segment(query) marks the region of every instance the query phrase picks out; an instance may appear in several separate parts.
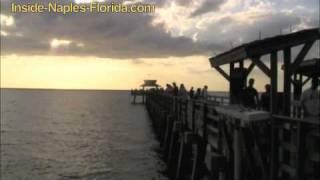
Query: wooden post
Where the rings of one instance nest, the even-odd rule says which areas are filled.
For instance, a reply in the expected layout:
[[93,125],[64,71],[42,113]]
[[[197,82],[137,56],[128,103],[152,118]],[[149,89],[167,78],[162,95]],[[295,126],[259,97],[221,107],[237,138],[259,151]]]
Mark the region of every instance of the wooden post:
[[[203,114],[204,113],[203,125],[202,129],[203,127],[203,133],[204,141],[205,147],[208,142],[208,135],[207,131],[208,119],[208,104],[206,103],[204,103],[204,107],[203,112],[204,110]],[[206,146],[203,151],[205,155],[206,150]],[[204,157],[203,155],[203,159],[204,161]]]
[[241,60],[239,63],[239,68],[242,69],[243,69],[244,65],[244,60]]
[[145,100],[145,91],[143,86],[142,95],[142,104],[144,104]]
[[[300,96],[301,95],[299,86],[300,86],[298,79],[298,75],[299,74],[295,73],[293,75],[293,88],[294,86],[293,91],[294,96],[293,94],[294,101],[297,101]],[[298,115],[298,108],[295,104],[293,107],[293,117],[297,117]]]
[[234,180],[240,180],[241,178],[241,155],[240,138],[240,121],[236,119],[235,118],[234,141],[233,147],[234,149]]
[[133,96],[133,104],[136,104],[136,93],[134,93]]
[[278,60],[277,53],[276,51],[271,53],[270,62],[271,76],[270,80],[271,88],[271,101],[270,105],[271,105],[270,109],[272,114],[276,114],[278,109],[277,106],[277,102],[278,84],[278,79],[277,75],[278,69],[277,70]]
[[232,63],[234,62],[230,63],[230,68],[229,72],[230,70],[229,76],[230,76],[229,91],[230,95],[229,93],[230,100],[230,104],[233,104],[235,101],[234,95],[231,93],[233,93],[233,89],[232,89],[233,87],[231,79],[233,77],[234,67],[234,63]]
[[305,154],[305,142],[306,138],[305,134],[304,123],[302,122],[298,122],[297,137],[297,145],[298,149],[297,156],[297,180],[304,179],[304,172]]
[[195,129],[195,111],[196,105],[193,99],[192,101],[192,130],[194,133]]
[[291,62],[291,48],[285,48],[284,51],[284,99],[283,103],[284,109],[284,115],[286,115],[290,116],[290,111],[291,105],[290,107],[291,101],[291,74],[290,70]]
[[[277,179],[278,165],[278,132],[276,124],[276,121],[273,117],[271,120],[271,160],[270,175],[269,180],[275,180]],[[271,109],[271,114],[276,114],[278,113],[277,102],[278,83],[277,74],[278,70],[277,67],[278,63],[277,52],[272,52],[271,55],[270,63],[271,71],[271,103],[270,111]]]

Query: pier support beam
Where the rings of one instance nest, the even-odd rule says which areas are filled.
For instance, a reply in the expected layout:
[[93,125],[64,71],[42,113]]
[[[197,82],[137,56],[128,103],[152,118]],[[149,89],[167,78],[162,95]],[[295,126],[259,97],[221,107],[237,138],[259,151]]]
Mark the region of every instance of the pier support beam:
[[278,85],[277,72],[278,66],[277,61],[278,63],[278,55],[276,51],[275,51],[271,53],[270,62],[271,76],[270,80],[271,88],[271,101],[270,105],[271,105],[270,109],[273,115],[277,113],[277,101]]
[[241,178],[241,155],[240,138],[240,134],[239,129],[240,123],[237,119],[236,122],[234,132],[234,138],[233,136],[234,142],[234,180],[240,180]]
[[290,47],[284,49],[284,83],[283,87],[284,91],[284,97],[283,101],[284,115],[286,115],[290,116],[291,94],[291,75],[290,71],[291,61],[291,49]]
[[[277,64],[278,55],[276,51],[275,51],[271,53],[270,61],[271,77],[271,101],[270,106],[271,114],[277,114],[278,112],[277,103],[278,83],[277,74],[278,62]],[[271,131],[271,163],[269,180],[273,180],[277,179],[275,177],[277,173],[278,165],[277,159],[278,153],[278,131],[277,131],[275,119],[272,118],[271,121],[272,130]]]

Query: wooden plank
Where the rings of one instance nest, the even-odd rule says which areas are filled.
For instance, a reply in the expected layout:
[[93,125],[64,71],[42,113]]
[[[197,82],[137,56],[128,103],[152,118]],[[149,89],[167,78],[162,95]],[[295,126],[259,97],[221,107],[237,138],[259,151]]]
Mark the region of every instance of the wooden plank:
[[295,146],[292,144],[285,142],[281,142],[280,145],[281,147],[290,152],[295,153],[298,151],[296,146]]
[[[233,83],[232,83],[230,78],[229,87],[229,94],[230,104],[234,104],[236,100],[236,96],[235,98],[233,92]],[[230,66],[229,71],[230,77],[233,77],[235,66],[234,67],[234,62],[233,62],[228,66]]]
[[317,138],[320,138],[320,132],[314,131],[313,130],[310,134],[310,136],[313,136]]
[[296,169],[286,164],[282,164],[280,167],[282,171],[286,172],[288,174],[292,177],[295,177],[297,172]]
[[253,57],[252,60],[253,63],[258,66],[260,70],[264,72],[268,77],[271,77],[271,73],[269,68],[261,61],[259,57]]
[[319,126],[320,124],[320,123],[317,118],[318,117],[312,117],[306,118],[306,117],[302,119],[298,118],[294,118],[286,116],[280,115],[272,115],[272,118],[276,118],[278,123],[282,123],[286,122],[293,123],[301,123],[299,122],[314,126]]
[[[276,179],[278,173],[278,169],[279,165],[278,164],[279,160],[278,153],[279,149],[278,148],[279,134],[277,127],[277,119],[273,117],[271,119],[271,154],[270,173],[269,180],[273,180]],[[278,61],[277,51],[273,51],[271,54],[270,64],[271,76],[270,80],[271,86],[271,106],[270,111],[271,109],[271,114],[275,114],[278,112],[277,103],[278,82],[277,74],[278,72],[277,66],[278,64],[277,59]]]
[[278,63],[277,62],[278,59],[277,52],[275,51],[271,53],[270,66],[271,75],[270,79],[271,89],[271,106],[270,110],[272,111],[272,115],[273,114],[277,113],[277,101],[278,83],[278,76],[277,78],[278,71],[277,67]]
[[299,45],[311,41],[320,40],[320,34],[318,28],[312,28],[314,29],[309,29],[289,34],[276,36],[274,37],[268,38],[261,40],[254,41],[250,43],[239,46],[209,59],[212,67],[220,66],[226,64],[228,64],[232,62],[236,62],[244,59],[257,56],[261,56],[269,53],[290,47],[298,46]]
[[320,66],[320,58],[313,58],[315,59],[305,60],[299,65],[299,66],[294,73],[297,73],[305,75],[303,76],[311,77],[315,76],[320,77],[320,70],[319,72]]
[[209,136],[208,139],[208,143],[217,150],[220,148],[218,147],[219,145],[219,139],[218,138],[213,136]]
[[316,152],[313,152],[310,156],[310,160],[314,162],[315,163],[320,163],[320,153]]
[[269,53],[274,51],[278,51],[283,49],[300,45],[310,41],[320,40],[320,34],[317,27],[313,29],[303,30],[298,32],[284,35],[277,36],[258,41],[250,43],[246,48],[247,53],[249,57],[257,56],[261,56]]
[[207,126],[208,132],[209,133],[216,135],[220,134],[219,133],[219,129],[212,126]]
[[230,81],[230,78],[228,74],[222,69],[218,66],[213,67],[227,80]]
[[247,77],[249,75],[254,68],[255,67],[255,63],[252,62],[248,68],[247,71]]
[[271,158],[270,169],[270,173],[269,180],[273,180],[277,179],[279,170],[278,171],[279,163],[279,150],[278,146],[279,138],[279,132],[277,126],[277,120],[276,118],[272,118],[271,121],[271,128],[272,126],[271,133]]
[[285,49],[284,50],[284,72],[283,70],[284,76],[284,82],[283,86],[284,92],[284,98],[283,102],[284,112],[285,115],[290,115],[290,111],[291,91],[291,81],[290,83],[291,76],[290,72],[291,58],[291,48],[287,48]]
[[311,80],[311,77],[306,77],[308,78],[304,81],[303,82],[302,84],[303,86]]
[[208,119],[216,121],[219,121],[219,116],[211,114],[209,114],[207,115]]
[[297,179],[303,179],[305,170],[305,162],[306,148],[305,150],[306,142],[305,130],[306,131],[304,124],[300,122],[299,124],[298,122],[297,135],[297,150],[298,150],[296,159],[297,159]]
[[247,47],[243,46],[239,46],[238,48],[232,49],[232,50],[222,54],[215,57],[210,58],[209,60],[212,67],[216,67],[219,66],[233,62],[239,61],[245,59],[246,59],[247,56],[245,48]]
[[243,69],[244,65],[244,60],[241,60],[239,63],[239,68],[242,69]]
[[303,46],[302,50],[301,50],[292,64],[290,68],[290,72],[292,73],[296,71],[299,66],[304,59],[307,54],[311,48],[315,41],[310,41],[312,42],[308,42]]

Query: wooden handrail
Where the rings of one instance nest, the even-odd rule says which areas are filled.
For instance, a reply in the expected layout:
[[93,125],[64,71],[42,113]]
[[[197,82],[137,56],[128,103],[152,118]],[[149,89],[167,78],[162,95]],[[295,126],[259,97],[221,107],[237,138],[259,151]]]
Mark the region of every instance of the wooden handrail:
[[311,118],[306,117],[301,119],[302,118],[294,118],[286,116],[280,115],[272,115],[272,118],[276,118],[275,119],[289,122],[302,123],[306,123],[314,125],[320,125],[320,120],[318,119],[317,121],[317,117],[309,117]]

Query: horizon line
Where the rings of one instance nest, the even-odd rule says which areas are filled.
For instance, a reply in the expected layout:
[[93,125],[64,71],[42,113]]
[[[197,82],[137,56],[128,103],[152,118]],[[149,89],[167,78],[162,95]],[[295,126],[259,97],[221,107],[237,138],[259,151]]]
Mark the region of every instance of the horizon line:
[[[24,88],[20,87],[0,87],[0,90],[7,90],[5,89],[10,90],[56,90],[73,91],[129,91],[132,89],[76,89],[68,88],[70,89],[66,88],[34,88],[22,87]],[[227,90],[209,90],[209,92],[230,92]]]
[[80,90],[87,91],[91,91],[89,90],[94,91],[127,91],[131,89],[92,89],[88,88],[90,89],[82,88],[84,89],[76,88],[43,88],[39,87],[41,88],[35,87],[36,88],[22,87],[0,87],[0,89],[10,89],[21,90],[19,89],[24,90],[75,90],[82,91]]

